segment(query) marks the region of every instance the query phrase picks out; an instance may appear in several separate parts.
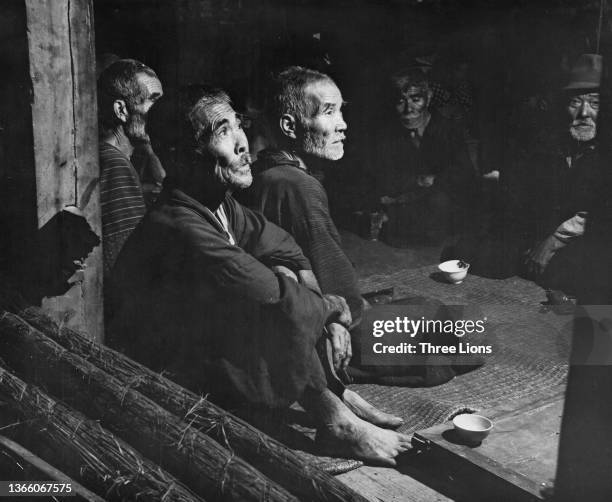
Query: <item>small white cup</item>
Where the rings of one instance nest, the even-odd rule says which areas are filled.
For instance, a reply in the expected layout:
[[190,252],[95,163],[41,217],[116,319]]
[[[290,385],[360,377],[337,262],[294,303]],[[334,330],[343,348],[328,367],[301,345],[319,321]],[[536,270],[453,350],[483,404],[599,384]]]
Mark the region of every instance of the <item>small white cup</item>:
[[483,416],[474,414],[461,414],[453,417],[453,423],[458,434],[461,438],[467,442],[476,444],[479,443],[488,436],[493,427],[493,422],[489,419]]
[[465,266],[460,268],[459,264],[463,260],[450,260],[442,263],[438,265],[439,270],[442,272],[447,281],[453,284],[460,284],[465,278],[469,270],[470,264],[464,262]]

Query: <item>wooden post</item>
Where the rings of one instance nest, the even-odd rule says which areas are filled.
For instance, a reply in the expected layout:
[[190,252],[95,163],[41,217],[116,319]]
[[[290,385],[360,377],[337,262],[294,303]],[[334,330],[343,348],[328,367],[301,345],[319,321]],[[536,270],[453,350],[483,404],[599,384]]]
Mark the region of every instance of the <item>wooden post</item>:
[[571,360],[559,445],[559,454],[554,492],[555,502],[570,502],[578,500],[587,500],[591,502],[609,502],[612,492],[612,478],[609,473],[612,456],[612,403],[610,396],[612,385],[612,316],[612,307],[608,305],[582,305],[575,313]]
[[[93,16],[92,0],[25,0],[26,9],[30,75],[32,88],[32,122],[36,179],[38,229],[42,229],[67,206],[76,206],[83,214],[95,234],[101,236],[101,226],[98,184],[98,153]],[[101,245],[97,245],[88,256],[72,287],[63,295],[43,298],[43,308],[55,318],[85,332],[91,337],[99,341],[103,339],[102,266]],[[49,249],[49,256],[56,256],[46,266],[61,268],[62,249]],[[57,246],[66,245],[60,238]]]

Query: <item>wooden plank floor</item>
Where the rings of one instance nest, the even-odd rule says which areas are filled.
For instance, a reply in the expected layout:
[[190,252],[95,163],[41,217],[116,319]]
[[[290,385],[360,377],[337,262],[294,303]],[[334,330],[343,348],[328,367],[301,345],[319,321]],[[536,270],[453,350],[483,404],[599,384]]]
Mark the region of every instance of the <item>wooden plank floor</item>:
[[[337,478],[373,502],[436,502],[453,500],[440,492],[429,486],[434,486],[436,481],[428,478],[411,466],[412,462],[400,462],[399,468],[389,468],[365,466],[337,476]],[[408,249],[392,248],[380,242],[366,241],[349,232],[342,232],[343,247],[355,265],[360,277],[365,277],[372,274],[390,273],[399,269],[417,267],[436,263],[440,252],[439,247]]]
[[365,466],[336,477],[372,502],[444,502],[453,500],[409,474],[406,470],[411,471],[413,468],[400,465],[397,469]]
[[[387,468],[366,466],[337,476],[337,478],[373,502],[431,502],[459,500],[452,478],[445,481],[444,473],[440,472],[440,466],[429,464],[420,454],[411,452],[398,459],[398,466],[394,468]],[[565,392],[565,384],[555,389],[547,400],[534,400],[529,398],[513,403],[504,403],[483,413],[494,420],[500,417],[511,415],[525,409],[532,409],[536,403],[553,402],[561,398]]]
[[[460,500],[452,488],[452,479],[445,482],[444,473],[440,473],[440,466],[428,465],[419,454],[412,454],[398,460],[398,468],[387,468],[366,466],[337,476],[337,478],[370,500],[377,502],[431,502]],[[414,268],[437,263],[441,248],[418,247],[413,249],[392,248],[380,242],[366,241],[349,232],[342,232],[343,248],[356,266],[360,279],[372,274],[385,274],[407,268]],[[523,402],[505,403],[494,409],[487,410],[487,415],[493,418],[513,412],[532,405],[532,401],[526,400]],[[564,385],[551,394],[562,395],[566,389]]]

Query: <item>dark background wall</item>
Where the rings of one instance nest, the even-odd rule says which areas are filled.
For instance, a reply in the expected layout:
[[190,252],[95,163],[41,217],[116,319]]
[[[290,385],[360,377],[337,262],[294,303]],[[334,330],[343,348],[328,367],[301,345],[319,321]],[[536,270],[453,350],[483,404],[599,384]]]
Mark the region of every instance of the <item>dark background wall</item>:
[[[453,62],[462,59],[469,63],[469,77],[475,88],[472,134],[479,140],[480,169],[486,172],[505,163],[506,138],[511,134],[509,119],[527,98],[560,88],[565,69],[579,53],[596,51],[600,1],[572,2],[565,0],[516,1],[387,0],[339,0],[332,2],[309,0],[251,0],[109,1],[95,0],[97,53],[110,52],[143,60],[158,72],[166,88],[166,96],[151,116],[151,134],[161,150],[171,150],[178,137],[177,114],[180,89],[190,84],[213,83],[229,90],[238,107],[243,107],[248,95],[254,104],[260,100],[265,84],[265,77],[271,69],[288,64],[318,65],[334,76],[349,104],[346,112],[349,123],[349,151],[357,149],[345,162],[362,157],[359,147],[366,147],[373,131],[390,119],[388,104],[388,74],[396,68],[410,64],[416,56],[437,55],[434,74],[443,79],[448,76]],[[601,47],[609,43],[608,9],[604,12]]]
[[[210,83],[228,88],[238,107],[244,109],[248,96],[252,105],[257,107],[265,88],[265,76],[273,69],[290,63],[317,66],[334,75],[347,101],[346,116],[349,126],[345,165],[356,179],[373,167],[363,160],[378,130],[394,118],[388,104],[388,74],[395,68],[410,64],[416,56],[438,55],[432,73],[443,80],[454,62],[461,58],[469,63],[469,77],[475,89],[472,134],[478,143],[477,157],[482,171],[506,166],[513,141],[529,134],[515,115],[529,98],[548,95],[563,84],[564,70],[579,53],[596,51],[600,1],[572,2],[568,0],[511,1],[391,0],[338,0],[334,2],[307,0],[94,0],[96,52],[138,58],[155,69],[164,83],[166,97],[152,110],[149,132],[167,168],[170,172],[181,130],[180,91],[192,84]],[[24,251],[32,248],[36,218],[36,190],[34,172],[31,106],[32,92],[29,71],[25,8],[22,0],[3,0],[0,18],[0,59],[3,69],[0,79],[0,188],[2,197],[0,255],[1,271],[11,271],[21,278],[29,267],[20,268]],[[610,44],[610,23],[607,7],[603,16],[600,46],[605,54]]]
[[[8,0],[2,3],[0,19],[0,62],[2,69],[0,76],[0,249],[0,273],[10,272],[14,277],[27,278],[30,272],[28,264],[24,259],[25,251],[35,247],[37,224],[36,183],[34,161],[31,106],[32,90],[29,73],[29,66],[25,3],[18,0]],[[26,279],[23,284],[30,284]]]

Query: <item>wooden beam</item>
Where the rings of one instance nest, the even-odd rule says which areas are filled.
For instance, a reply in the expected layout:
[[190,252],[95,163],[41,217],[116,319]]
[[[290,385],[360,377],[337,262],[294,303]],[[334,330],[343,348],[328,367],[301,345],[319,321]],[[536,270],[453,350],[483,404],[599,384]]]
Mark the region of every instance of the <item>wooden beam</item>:
[[[32,89],[32,118],[37,199],[38,228],[42,229],[67,206],[75,206],[82,212],[94,233],[100,237],[101,228],[98,185],[98,154],[95,67],[92,0],[25,0],[28,38],[30,74]],[[72,287],[64,295],[47,297],[43,301],[43,307],[57,319],[87,333],[90,337],[101,341],[103,336],[102,275],[101,246],[96,246],[88,256]],[[59,270],[62,266],[62,249],[49,249],[49,255],[55,257],[47,266]],[[60,238],[57,246],[66,245]]]
[[[17,412],[24,418],[22,426],[29,436],[27,443],[39,456],[7,438],[0,436],[0,453],[6,448],[23,463],[31,464],[43,475],[39,477],[30,477],[31,480],[51,480],[61,483],[71,483],[73,492],[92,502],[102,502],[106,499],[117,500],[137,500],[145,494],[152,500],[164,500],[168,502],[205,502],[194,494],[175,478],[143,456],[128,444],[101,427],[98,421],[89,419],[63,403],[57,401],[41,390],[22,381],[0,362],[0,394],[8,408]],[[76,479],[85,484],[89,488],[84,488]],[[104,499],[94,494],[90,490],[102,495]]]
[[36,307],[30,307],[18,312],[19,317],[48,337],[73,353],[117,378],[124,385],[137,391],[219,442],[223,446],[227,445],[254,467],[302,500],[325,502],[367,502],[364,498],[326,473],[306,462],[292,450],[228,412],[125,356],[103,345],[92,342],[67,327],[59,327]]
[[0,316],[0,346],[3,360],[28,383],[46,387],[52,396],[71,396],[71,403],[75,409],[96,420],[111,432],[130,444],[144,455],[178,478],[199,495],[210,500],[222,500],[294,502],[298,499],[243,460],[231,450],[225,448],[186,421],[177,417],[93,364],[68,351],[29,325],[17,316],[4,311]]

